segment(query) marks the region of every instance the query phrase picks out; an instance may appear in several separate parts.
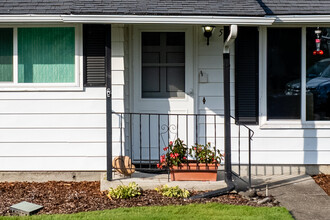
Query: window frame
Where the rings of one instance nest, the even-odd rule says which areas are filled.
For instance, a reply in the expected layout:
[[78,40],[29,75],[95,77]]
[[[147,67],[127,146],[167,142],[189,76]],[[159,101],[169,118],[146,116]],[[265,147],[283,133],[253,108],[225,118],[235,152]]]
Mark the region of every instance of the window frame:
[[[330,24],[321,24],[323,25],[315,24],[315,25],[312,24],[308,25],[275,25],[269,26],[259,27],[259,58],[259,67],[260,71],[259,90],[260,88],[259,99],[260,103],[259,108],[260,128],[268,128],[272,129],[285,128],[290,128],[294,129],[299,128],[330,128],[330,120],[325,121],[311,120],[306,121],[306,45],[306,28],[311,27],[329,27]],[[292,28],[301,28],[301,110],[301,119],[274,119],[268,120],[267,117],[267,52],[267,28],[273,28],[271,27]]]
[[[39,24],[37,25],[31,24],[27,25],[1,25],[0,28],[13,28],[13,82],[0,82],[0,91],[76,91],[74,90],[83,91],[83,86],[83,54],[82,47],[83,49],[82,36],[82,24]],[[75,64],[75,82],[71,83],[18,83],[18,37],[17,33],[18,28],[43,28],[64,27],[73,27],[75,31],[75,58],[74,56]]]
[[[143,57],[143,33],[158,33],[162,34],[171,33],[184,33],[184,37],[183,39],[185,44],[184,46],[184,50],[182,51],[184,54],[184,63],[164,63],[166,64],[161,63],[161,61],[158,63],[145,63],[144,64],[143,59],[141,59],[141,96],[143,99],[167,99],[169,98],[182,99],[185,97],[186,89],[185,81],[186,77],[186,53],[185,55],[186,49],[186,32],[182,31],[170,31],[172,32],[164,31],[159,31],[155,32],[149,31],[143,31],[139,34],[141,34],[141,58],[144,58]],[[167,75],[166,77],[166,81],[162,81],[162,75],[161,73],[163,69],[163,72],[165,67],[165,72],[167,73],[167,67],[181,67],[182,64],[184,68],[184,90],[182,91],[171,92],[173,91],[167,91]],[[159,89],[161,91],[157,92],[143,91],[143,68],[145,64],[151,64],[151,67],[159,67],[160,70]],[[164,51],[162,51],[162,46],[160,45],[160,58],[167,58],[161,55]],[[152,97],[152,95],[148,95],[144,96],[143,93],[154,93],[156,97]],[[176,96],[171,96],[171,93],[175,93],[178,95]],[[161,42],[161,37],[160,40]],[[145,97],[148,96],[150,97]]]
[[[192,35],[193,31],[191,26],[181,25],[165,25],[161,27],[156,25],[135,25],[131,30],[130,41],[133,45],[130,51],[133,55],[133,59],[131,64],[131,68],[135,74],[130,77],[131,82],[135,82],[132,87],[133,92],[136,88],[138,91],[137,98],[138,99],[134,101],[147,101],[147,102],[168,100],[179,101],[185,100],[186,102],[189,98],[189,96],[193,96],[195,100],[197,97],[195,92],[193,92],[196,87],[196,82],[192,73],[195,68],[191,65],[187,64],[193,64],[194,57],[193,53],[194,49],[192,47],[196,46]],[[185,93],[184,97],[153,98],[142,98],[142,58],[141,54],[142,50],[142,32],[185,32]],[[193,88],[189,88],[189,84],[193,84]]]

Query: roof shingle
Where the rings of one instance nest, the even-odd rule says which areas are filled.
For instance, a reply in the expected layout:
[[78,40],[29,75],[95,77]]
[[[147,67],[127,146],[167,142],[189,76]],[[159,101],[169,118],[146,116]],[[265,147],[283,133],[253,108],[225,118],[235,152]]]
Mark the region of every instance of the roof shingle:
[[10,15],[17,14],[93,14],[97,15],[99,14],[114,15],[118,14],[129,15],[200,15],[235,16],[254,16],[277,15],[311,15],[330,14],[330,0],[81,0],[77,1],[73,0],[0,0],[0,14],[6,14]]

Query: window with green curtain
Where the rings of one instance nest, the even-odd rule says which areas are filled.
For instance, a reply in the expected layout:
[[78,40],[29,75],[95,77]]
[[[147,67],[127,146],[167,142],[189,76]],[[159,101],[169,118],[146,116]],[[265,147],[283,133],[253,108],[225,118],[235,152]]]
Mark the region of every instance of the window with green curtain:
[[13,29],[11,28],[0,28],[0,82],[12,82],[13,80]]
[[38,28],[18,28],[18,83],[73,83],[75,80],[75,29],[72,27],[59,27],[45,28],[42,27]]

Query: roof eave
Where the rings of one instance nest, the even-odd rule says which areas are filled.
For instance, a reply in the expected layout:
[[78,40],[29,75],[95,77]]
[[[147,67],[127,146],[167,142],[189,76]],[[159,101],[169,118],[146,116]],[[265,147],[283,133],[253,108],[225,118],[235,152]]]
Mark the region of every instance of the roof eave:
[[28,14],[26,15],[0,15],[0,23],[69,23],[110,23],[133,24],[211,24],[218,25],[216,24],[228,25],[232,24],[243,25],[271,25],[276,19],[272,17],[240,16],[176,16],[168,15],[164,16],[156,15],[38,15]]

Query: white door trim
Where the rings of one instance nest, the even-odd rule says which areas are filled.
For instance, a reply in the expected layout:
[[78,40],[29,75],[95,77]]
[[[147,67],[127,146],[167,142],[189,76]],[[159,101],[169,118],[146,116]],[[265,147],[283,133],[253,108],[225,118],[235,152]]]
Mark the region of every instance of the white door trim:
[[[146,32],[150,31],[157,32],[169,32],[180,31],[185,32],[185,43],[186,41],[185,49],[186,57],[185,64],[185,89],[186,93],[185,98],[172,98],[166,99],[170,102],[175,104],[181,102],[189,103],[190,106],[185,106],[188,110],[184,113],[194,113],[196,108],[195,105],[196,90],[195,81],[195,61],[194,51],[194,37],[193,26],[189,25],[162,25],[160,28],[159,25],[135,25],[131,28],[130,39],[131,56],[130,87],[130,94],[131,112],[140,112],[141,110],[137,108],[137,104],[143,103],[147,105],[151,105],[155,102],[159,101],[163,101],[165,99],[149,98],[141,98],[141,85],[142,87],[141,78],[141,32]],[[161,113],[167,113],[166,111]]]

